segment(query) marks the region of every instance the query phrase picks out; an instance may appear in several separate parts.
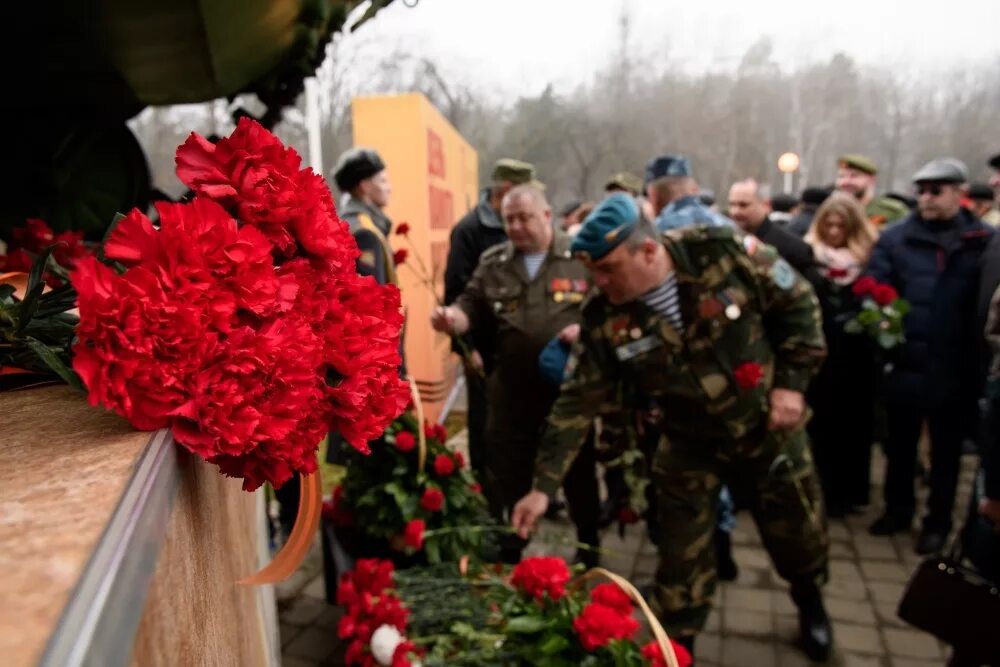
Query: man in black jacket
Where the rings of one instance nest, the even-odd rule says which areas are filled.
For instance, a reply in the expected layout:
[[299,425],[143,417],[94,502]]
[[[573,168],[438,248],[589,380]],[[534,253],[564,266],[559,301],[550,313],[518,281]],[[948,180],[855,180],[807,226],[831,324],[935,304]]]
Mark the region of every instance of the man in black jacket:
[[[479,203],[458,222],[451,232],[449,252],[444,276],[445,288],[444,300],[446,305],[451,305],[464,291],[484,251],[507,240],[500,212],[500,204],[505,194],[514,186],[531,182],[535,177],[535,169],[531,164],[511,159],[500,159],[495,163],[491,176],[491,184],[483,190]],[[474,332],[464,338],[471,355],[465,361],[465,370],[468,408],[467,419],[470,467],[477,472],[482,472],[483,458],[483,434],[486,418],[485,378],[492,372],[494,345],[492,332],[484,330]],[[457,342],[452,347],[457,353],[462,351]]]
[[982,392],[984,373],[979,343],[983,329],[976,311],[983,253],[994,231],[961,206],[967,169],[959,160],[946,158],[931,161],[912,177],[918,191],[918,210],[884,231],[873,250],[868,271],[877,281],[890,284],[911,307],[904,321],[905,341],[892,350],[892,370],[887,379],[887,418],[885,512],[869,529],[872,534],[883,535],[909,530],[915,510],[914,477],[917,443],[926,420],[931,440],[931,480],[927,511],[915,550],[923,555],[941,550],[949,533],[959,470],[962,437],[969,431],[968,421]]
[[789,232],[773,221],[770,216],[771,208],[766,188],[753,179],[749,178],[732,184],[728,197],[729,217],[745,231],[754,235],[762,241],[774,247],[783,258],[815,287],[822,283],[822,278],[818,270],[811,247],[800,238]]

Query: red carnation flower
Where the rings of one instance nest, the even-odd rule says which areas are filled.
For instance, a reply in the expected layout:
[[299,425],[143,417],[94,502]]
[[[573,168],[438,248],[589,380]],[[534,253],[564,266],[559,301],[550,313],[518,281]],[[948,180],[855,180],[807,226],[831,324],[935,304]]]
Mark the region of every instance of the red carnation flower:
[[465,463],[464,455],[459,451],[455,451],[453,454],[454,460],[457,468],[461,469],[465,467]]
[[408,522],[405,527],[403,535],[405,543],[410,547],[414,549],[418,549],[422,548],[426,523],[421,519],[415,519]]
[[31,256],[24,250],[19,248],[17,249],[9,250],[6,256],[0,255],[0,271],[9,272],[30,272],[33,262]]
[[887,306],[894,302],[898,297],[898,293],[895,288],[887,284],[879,284],[872,290],[871,295],[874,301],[880,306]]
[[435,473],[439,476],[444,477],[451,475],[455,469],[455,464],[452,458],[446,454],[440,454],[435,457],[434,464]]
[[877,282],[872,276],[862,276],[853,284],[852,288],[853,294],[859,297],[867,295],[877,286]]
[[760,364],[753,362],[744,362],[737,367],[733,373],[737,386],[741,389],[745,390],[752,389],[758,386],[763,378],[763,370]]
[[584,649],[588,651],[594,651],[606,645],[613,640],[622,640],[631,639],[641,626],[630,614],[624,614],[613,608],[597,603],[588,603],[573,621],[573,627],[577,634]]
[[617,513],[617,519],[620,523],[627,524],[633,524],[638,522],[640,518],[639,514],[629,507],[621,507]]
[[[657,641],[653,640],[643,646],[641,652],[642,656],[648,660],[650,667],[667,667],[668,664]],[[686,648],[673,640],[669,640],[679,667],[690,667],[693,663],[692,657]]]
[[626,615],[630,615],[633,610],[633,602],[629,597],[620,587],[613,583],[603,583],[596,586],[591,592],[590,597],[591,601],[614,609],[620,613]]
[[325,520],[330,522],[336,526],[347,527],[353,525],[353,515],[344,507],[343,500],[343,486],[337,486],[334,490],[331,498],[323,501],[322,510],[322,515]]
[[469,487],[472,492],[478,494],[482,493],[482,485],[478,482],[473,482]]
[[406,222],[401,222],[397,227],[395,233],[400,236],[407,236],[410,230],[410,225]]
[[420,501],[420,506],[425,510],[431,512],[438,512],[443,508],[444,502],[444,494],[440,489],[433,487],[428,487],[424,492]]
[[436,440],[441,443],[445,443],[447,440],[447,430],[442,424],[430,424],[429,422],[425,422],[424,426],[425,436],[428,440]]
[[565,596],[565,587],[570,577],[570,570],[563,559],[555,557],[531,557],[523,560],[514,567],[512,574],[511,583],[520,591],[540,601],[547,595],[550,600],[558,600]]
[[416,446],[416,438],[412,433],[405,431],[399,431],[395,437],[395,446],[404,453],[409,452]]
[[44,220],[36,218],[27,218],[23,226],[11,230],[11,237],[10,250],[22,249],[33,254],[39,254],[55,241],[55,236],[52,230]]
[[409,251],[405,248],[400,248],[394,252],[392,257],[394,265],[402,265],[406,261]]
[[412,667],[411,656],[419,657],[422,653],[418,646],[409,640],[405,640],[396,646],[394,651],[390,667]]

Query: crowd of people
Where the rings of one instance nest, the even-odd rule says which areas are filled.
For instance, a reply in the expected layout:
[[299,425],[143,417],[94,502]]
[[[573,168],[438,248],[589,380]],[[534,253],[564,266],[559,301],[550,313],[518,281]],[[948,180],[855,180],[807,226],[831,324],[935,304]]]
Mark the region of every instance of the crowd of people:
[[[598,562],[599,527],[629,509],[635,493],[623,479],[622,451],[644,453],[648,531],[659,542],[660,562],[650,600],[666,630],[691,648],[709,613],[717,576],[734,578],[737,570],[728,546],[734,507],[749,509],[779,574],[787,580],[799,614],[803,649],[815,661],[828,658],[833,637],[820,590],[827,577],[827,518],[856,513],[874,502],[883,510],[868,530],[875,536],[911,531],[919,510],[914,487],[923,478],[930,488],[914,544],[918,554],[935,554],[946,547],[951,530],[962,451],[981,450],[983,483],[972,512],[1000,527],[1000,303],[1000,212],[1000,154],[988,161],[995,174],[989,185],[969,183],[967,166],[952,158],[933,159],[912,176],[914,193],[877,195],[878,166],[861,154],[840,157],[834,185],[805,188],[799,197],[775,194],[754,178],[738,179],[721,202],[698,185],[690,159],[667,154],[648,161],[643,179],[624,172],[610,177],[600,200],[573,202],[554,214],[532,165],[513,159],[498,160],[478,203],[453,229],[445,276],[445,303],[432,315],[431,326],[453,337],[467,373],[469,452],[497,519],[512,523],[518,534],[504,545],[503,558],[515,563],[539,518],[551,509],[561,486],[583,547],[577,557],[590,566]],[[389,191],[383,161],[371,150],[355,149],[340,157],[334,178],[347,204],[340,210],[360,241],[359,270],[384,282],[395,282],[386,205]],[[887,303],[908,304],[900,339],[887,345],[846,326],[860,311],[874,284],[891,287]],[[869,498],[872,444],[880,443],[887,459],[883,499]],[[1000,550],[979,561],[984,575],[996,581]],[[606,499],[601,506],[597,471],[603,463]]]

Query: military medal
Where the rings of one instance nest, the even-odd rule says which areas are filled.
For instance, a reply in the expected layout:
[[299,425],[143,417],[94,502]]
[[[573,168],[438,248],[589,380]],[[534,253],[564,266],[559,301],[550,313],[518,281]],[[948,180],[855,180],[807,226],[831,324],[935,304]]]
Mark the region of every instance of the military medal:
[[642,330],[637,327],[630,329],[629,335],[632,339],[637,340],[642,337]]
[[556,291],[553,296],[553,300],[558,303],[560,303],[565,300],[565,296],[564,292],[560,291]]
[[732,304],[727,305],[724,312],[726,316],[729,320],[735,320],[739,318],[741,314],[741,309],[734,303],[730,303]]
[[713,297],[709,297],[699,302],[698,309],[699,316],[703,319],[711,319],[716,317],[723,309],[722,303],[717,299]]

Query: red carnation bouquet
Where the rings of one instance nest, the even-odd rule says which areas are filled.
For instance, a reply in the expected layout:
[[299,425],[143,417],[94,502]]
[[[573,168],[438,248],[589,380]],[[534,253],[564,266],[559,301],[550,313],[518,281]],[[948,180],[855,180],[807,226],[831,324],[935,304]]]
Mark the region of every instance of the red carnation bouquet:
[[402,557],[421,554],[424,560],[434,563],[457,560],[464,555],[479,557],[487,547],[491,533],[506,529],[494,525],[480,487],[461,453],[446,446],[447,433],[441,424],[426,424],[422,427],[425,443],[424,452],[420,452],[417,418],[409,411],[390,425],[385,434],[386,445],[368,456],[352,451],[346,454],[344,477],[327,502],[324,517],[333,527],[339,542],[356,557],[395,553]]
[[220,467],[224,474],[243,479],[244,490],[254,490],[266,481],[278,487],[296,473],[309,474],[316,469],[316,448],[331,429],[361,452],[403,411],[409,400],[409,387],[399,376],[399,340],[403,319],[398,289],[358,275],[354,264],[359,252],[346,224],[338,217],[325,180],[301,164],[299,156],[253,120],[243,118],[232,134],[214,144],[194,133],[177,151],[177,175],[195,194],[190,202],[157,204],[157,223],[136,209],[119,219],[105,239],[106,264],[91,256],[78,259],[70,277],[77,292],[80,317],[72,365],[86,387],[91,405],[102,405],[118,413],[140,430],[170,428],[177,443]]
[[854,334],[866,333],[884,349],[891,349],[905,341],[903,319],[910,309],[909,302],[899,297],[897,290],[891,285],[880,283],[870,276],[863,276],[852,284],[852,293],[861,300],[861,309],[855,317],[845,323],[844,331]]
[[664,667],[669,664],[690,667],[692,660],[685,648],[673,642],[667,642],[677,663],[670,663],[655,639],[642,644],[640,617],[632,597],[617,583],[600,583],[588,592],[584,577],[572,580],[573,573],[562,558],[528,557],[511,570],[501,566],[443,564],[395,571],[386,561],[360,560],[355,570],[342,575],[337,600],[347,610],[339,628],[341,638],[348,642],[347,665],[398,665],[401,651],[407,661],[417,658],[426,667],[459,664],[492,666],[517,665],[624,665]]

